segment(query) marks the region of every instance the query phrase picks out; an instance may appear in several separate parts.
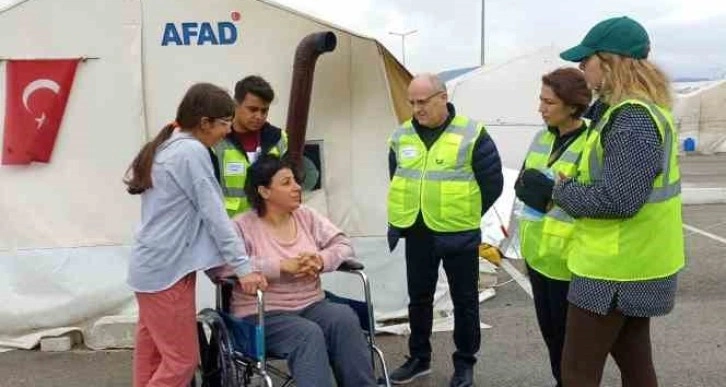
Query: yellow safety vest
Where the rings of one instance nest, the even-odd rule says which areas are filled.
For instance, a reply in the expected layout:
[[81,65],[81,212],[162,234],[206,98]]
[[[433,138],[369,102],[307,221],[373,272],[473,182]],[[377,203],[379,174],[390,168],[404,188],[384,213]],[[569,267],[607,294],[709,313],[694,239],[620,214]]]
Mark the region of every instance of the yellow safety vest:
[[[571,236],[574,228],[574,219],[558,207],[554,206],[539,221],[523,219],[519,220],[519,232],[522,254],[530,267],[548,278],[564,281],[569,281],[571,277],[565,255],[565,247]],[[581,133],[575,137],[552,165],[548,167],[549,162],[557,136],[548,129],[544,129],[536,135],[529,149],[524,165],[524,169],[537,169],[543,172],[549,168],[556,176],[563,175],[570,178],[575,176],[582,151],[587,138],[587,132]]]
[[567,247],[568,268],[576,275],[588,278],[619,281],[636,281],[663,278],[676,273],[684,266],[685,260],[682,224],[682,210],[680,174],[677,156],[677,136],[670,112],[660,107],[637,100],[631,99],[609,108],[599,122],[590,132],[578,168],[577,181],[587,185],[602,178],[604,150],[601,141],[601,131],[606,126],[615,110],[627,104],[643,106],[651,115],[663,140],[664,157],[662,163],[662,172],[655,179],[652,191],[646,203],[634,217],[626,219],[609,219],[577,218],[574,223],[575,227],[571,241]]
[[413,225],[420,211],[427,227],[434,231],[447,232],[469,231],[480,228],[482,206],[480,189],[476,181],[472,167],[472,154],[475,142],[484,128],[481,124],[457,114],[429,150],[418,136],[410,119],[393,133],[389,140],[389,145],[396,155],[397,167],[389,188],[388,197],[388,220],[391,225],[401,228],[407,228]]
[[[225,138],[214,147],[214,151],[219,163],[221,171],[221,185],[224,195],[226,209],[229,216],[232,217],[249,209],[250,205],[247,200],[244,190],[247,169],[251,164],[245,152],[241,150],[230,141]],[[267,154],[281,156],[287,152],[287,134],[283,129],[280,139],[277,144],[270,148]]]

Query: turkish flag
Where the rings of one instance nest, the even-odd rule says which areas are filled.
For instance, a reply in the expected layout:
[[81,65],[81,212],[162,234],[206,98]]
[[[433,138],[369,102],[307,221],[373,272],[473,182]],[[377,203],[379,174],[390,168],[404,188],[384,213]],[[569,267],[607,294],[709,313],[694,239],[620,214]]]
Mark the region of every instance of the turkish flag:
[[61,60],[8,60],[6,66],[6,100],[2,157],[2,164],[8,165],[28,164],[33,161],[49,162],[62,120],[77,68],[80,59],[63,59]]

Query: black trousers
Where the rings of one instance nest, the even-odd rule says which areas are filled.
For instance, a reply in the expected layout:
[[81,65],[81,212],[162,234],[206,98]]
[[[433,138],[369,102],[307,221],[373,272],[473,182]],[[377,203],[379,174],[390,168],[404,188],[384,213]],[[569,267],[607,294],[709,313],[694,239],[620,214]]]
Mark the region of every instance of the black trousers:
[[564,346],[568,305],[567,296],[570,282],[551,279],[534,270],[528,265],[527,267],[531,284],[537,319],[543,337],[548,349],[552,373],[557,382],[558,387],[562,387],[561,367],[562,355]]
[[438,275],[438,268],[442,261],[447,278],[454,309],[454,332],[453,336],[456,350],[452,357],[455,367],[471,367],[476,361],[476,355],[481,345],[478,297],[478,249],[474,247],[463,249],[443,249],[435,243],[435,236],[426,230],[414,229],[406,233],[406,257],[409,303],[408,307],[411,331],[409,342],[410,356],[430,361],[432,349],[430,342],[433,319],[433,301]]

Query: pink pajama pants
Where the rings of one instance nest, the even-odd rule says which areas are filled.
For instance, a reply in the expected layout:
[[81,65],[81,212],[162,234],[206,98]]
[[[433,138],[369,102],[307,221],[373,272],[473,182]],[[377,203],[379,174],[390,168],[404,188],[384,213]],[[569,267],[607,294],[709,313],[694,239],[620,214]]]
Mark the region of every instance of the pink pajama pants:
[[185,387],[189,385],[199,361],[196,321],[196,307],[195,303],[196,273],[191,273],[166,290],[154,293],[136,293],[139,310],[139,318],[136,330],[134,356],[133,361],[134,387]]

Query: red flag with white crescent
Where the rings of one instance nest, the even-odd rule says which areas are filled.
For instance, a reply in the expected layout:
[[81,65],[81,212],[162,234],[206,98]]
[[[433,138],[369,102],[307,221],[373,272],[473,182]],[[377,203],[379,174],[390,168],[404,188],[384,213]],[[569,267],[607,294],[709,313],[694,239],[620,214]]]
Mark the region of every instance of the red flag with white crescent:
[[63,59],[61,60],[9,60],[6,65],[6,99],[2,156],[2,164],[9,165],[28,164],[33,161],[49,162],[53,151],[75,75],[79,59]]

